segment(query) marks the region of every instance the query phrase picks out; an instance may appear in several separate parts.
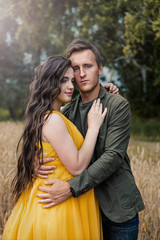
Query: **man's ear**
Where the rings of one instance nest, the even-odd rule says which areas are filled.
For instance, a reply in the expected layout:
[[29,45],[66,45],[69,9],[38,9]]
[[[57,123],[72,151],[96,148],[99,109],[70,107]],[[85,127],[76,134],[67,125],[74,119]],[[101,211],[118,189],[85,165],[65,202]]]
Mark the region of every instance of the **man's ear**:
[[99,77],[102,73],[103,68],[102,64],[100,64],[99,68],[98,72],[99,70]]

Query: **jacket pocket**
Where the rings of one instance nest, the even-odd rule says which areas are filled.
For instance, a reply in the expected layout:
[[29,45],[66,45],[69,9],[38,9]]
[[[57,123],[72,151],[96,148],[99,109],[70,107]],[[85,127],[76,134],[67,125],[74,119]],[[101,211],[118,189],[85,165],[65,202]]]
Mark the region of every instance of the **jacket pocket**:
[[136,201],[137,195],[137,190],[138,190],[134,180],[134,177],[131,175],[128,174],[122,177],[122,176],[120,177],[123,179],[119,179],[119,184],[116,185],[116,188],[115,188],[118,194],[117,197],[120,204],[124,209],[129,209],[134,207]]

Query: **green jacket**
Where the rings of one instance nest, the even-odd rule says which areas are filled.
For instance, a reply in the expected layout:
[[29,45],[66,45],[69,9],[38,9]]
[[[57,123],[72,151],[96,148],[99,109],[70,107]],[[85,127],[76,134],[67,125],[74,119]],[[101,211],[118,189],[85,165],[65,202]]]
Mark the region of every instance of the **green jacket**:
[[[105,215],[111,220],[118,223],[124,222],[132,218],[140,211],[144,209],[143,201],[140,193],[137,187],[131,170],[129,157],[127,155],[127,150],[130,134],[130,128],[131,116],[130,107],[128,101],[121,96],[109,93],[101,86],[99,94],[103,107],[107,107],[108,111],[99,133],[95,149],[97,160],[79,175],[69,180],[69,182],[77,197],[94,187],[95,193],[101,208]],[[74,123],[74,121],[80,98],[79,96],[64,107],[63,114]]]

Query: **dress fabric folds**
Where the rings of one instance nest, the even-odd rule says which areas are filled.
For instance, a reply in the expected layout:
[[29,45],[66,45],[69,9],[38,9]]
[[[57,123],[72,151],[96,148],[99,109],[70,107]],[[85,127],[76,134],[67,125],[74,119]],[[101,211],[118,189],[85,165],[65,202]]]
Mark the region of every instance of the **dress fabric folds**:
[[[5,227],[2,239],[5,240],[103,240],[102,233],[101,220],[99,206],[93,189],[77,198],[72,197],[60,204],[51,208],[46,209],[42,208],[43,204],[39,204],[36,195],[38,193],[42,193],[38,190],[38,186],[46,186],[44,183],[45,179],[36,178],[33,183],[32,187],[24,191],[14,207]],[[44,157],[54,157],[55,159],[54,164],[56,167],[53,174],[48,175],[48,179],[57,178],[66,181],[73,177],[68,171],[58,157],[55,151],[50,143],[42,142],[43,146],[43,151],[48,154]],[[72,137],[78,150],[80,148],[83,142],[83,138],[81,134],[73,123],[67,119],[64,115],[57,111],[53,111],[53,113],[59,114],[64,121],[70,134]],[[45,165],[50,165],[54,163],[49,163]]]

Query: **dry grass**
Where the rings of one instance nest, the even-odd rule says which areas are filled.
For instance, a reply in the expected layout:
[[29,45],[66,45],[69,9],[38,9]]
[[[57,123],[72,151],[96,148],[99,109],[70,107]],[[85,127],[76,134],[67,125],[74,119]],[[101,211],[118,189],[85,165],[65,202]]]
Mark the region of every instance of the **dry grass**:
[[[140,142],[131,139],[128,152],[131,159],[131,163],[133,172],[135,176],[137,184],[142,194],[145,204],[145,210],[140,213],[140,223],[139,240],[149,240],[153,239],[156,240],[160,239],[160,205],[159,207],[160,199],[160,143]],[[20,137],[23,125],[20,123],[5,122],[0,123],[0,237],[3,230],[3,228],[10,213],[10,186],[12,177],[15,170],[16,160],[15,151],[18,139]]]
[[150,239],[159,240],[160,238],[160,160],[160,143],[146,142],[140,142],[132,140],[131,139],[129,149],[129,155],[131,159],[132,169],[138,186],[140,190],[144,200],[145,204],[145,210],[140,213],[140,226],[139,239],[144,240],[152,240]]
[[5,223],[10,213],[10,202],[11,182],[12,178],[15,171],[16,163],[16,146],[22,131],[22,124],[18,123],[18,124],[10,122],[1,122],[0,125],[0,235],[1,235]]

